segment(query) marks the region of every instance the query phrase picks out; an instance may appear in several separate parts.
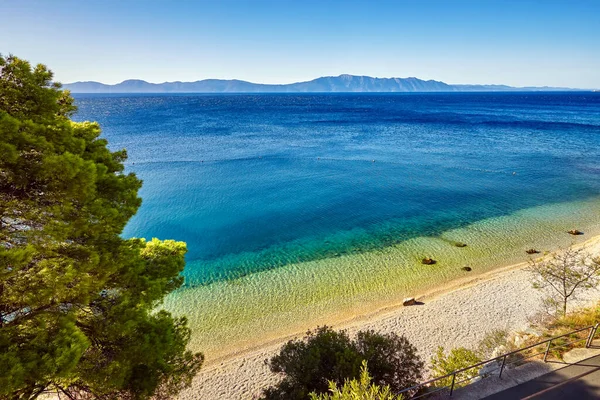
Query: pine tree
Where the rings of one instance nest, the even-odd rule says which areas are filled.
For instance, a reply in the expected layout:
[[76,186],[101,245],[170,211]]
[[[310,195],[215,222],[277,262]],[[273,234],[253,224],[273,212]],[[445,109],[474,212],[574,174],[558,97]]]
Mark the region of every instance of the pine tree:
[[138,399],[149,398],[168,398],[190,383],[203,361],[203,355],[185,350],[191,333],[184,318],[174,318],[165,311],[156,311],[163,298],[182,284],[180,273],[184,266],[185,243],[166,240],[122,239],[120,235],[126,223],[136,212],[142,201],[137,194],[142,182],[133,174],[124,172],[125,151],[110,152],[98,124],[89,122],[78,123],[69,120],[76,109],[69,93],[52,81],[53,74],[43,65],[33,66],[17,57],[0,55],[0,399],[30,399],[50,391],[72,398]]

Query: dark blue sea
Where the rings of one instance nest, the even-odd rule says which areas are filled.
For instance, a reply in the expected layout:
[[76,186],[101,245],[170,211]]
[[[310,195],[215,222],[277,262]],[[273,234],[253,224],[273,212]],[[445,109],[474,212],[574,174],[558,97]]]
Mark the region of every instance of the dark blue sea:
[[127,169],[143,179],[142,207],[123,232],[124,236],[183,240],[188,243],[186,285],[195,286],[239,277],[292,264],[377,251],[420,236],[431,237],[481,221],[544,205],[598,198],[600,194],[600,93],[527,93],[369,94],[285,94],[75,95],[78,112],[75,119],[98,121],[111,149],[128,149]]

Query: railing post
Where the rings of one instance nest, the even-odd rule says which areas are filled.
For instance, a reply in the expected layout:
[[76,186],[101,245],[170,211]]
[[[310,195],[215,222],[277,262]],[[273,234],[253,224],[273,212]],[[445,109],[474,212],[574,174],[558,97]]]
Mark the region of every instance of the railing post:
[[548,341],[548,344],[546,350],[544,354],[543,360],[545,363],[549,352],[552,340],[552,339]]
[[598,323],[591,328],[591,329],[587,339],[585,347],[588,348],[591,346],[592,342],[598,327]]
[[504,369],[507,356],[508,355],[504,355],[502,363],[499,374],[499,378],[501,379],[501,377],[503,370]]
[[450,389],[450,393],[449,396],[451,397],[453,393],[455,383],[456,373],[453,373],[452,377],[452,381]]
[[585,348],[589,348],[590,344],[590,342],[594,329],[594,327],[591,327],[587,337],[586,340],[585,344]]

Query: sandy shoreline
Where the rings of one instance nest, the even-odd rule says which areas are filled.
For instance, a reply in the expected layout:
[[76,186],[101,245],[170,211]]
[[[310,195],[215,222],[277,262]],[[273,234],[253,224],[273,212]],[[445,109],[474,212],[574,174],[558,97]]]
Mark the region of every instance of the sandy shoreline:
[[[406,307],[391,305],[364,316],[359,316],[333,327],[348,329],[351,333],[363,329],[372,329],[383,332],[394,332],[405,335],[418,349],[422,357],[427,363],[438,345],[442,344],[448,348],[462,346],[471,347],[484,337],[486,333],[494,329],[519,330],[527,327],[529,319],[541,310],[541,294],[531,287],[528,274],[524,269],[526,262],[495,269],[479,275],[457,279],[450,283],[419,294],[417,298],[426,304],[420,306]],[[223,400],[228,399],[252,399],[265,387],[275,382],[278,378],[271,373],[263,361],[277,352],[282,343],[297,335],[293,335],[264,343],[258,347],[224,358],[209,361],[195,379],[191,387],[180,394],[181,399]],[[593,254],[600,254],[600,235],[577,246],[584,246]],[[600,299],[600,292],[594,290],[589,292],[578,301],[582,305]]]

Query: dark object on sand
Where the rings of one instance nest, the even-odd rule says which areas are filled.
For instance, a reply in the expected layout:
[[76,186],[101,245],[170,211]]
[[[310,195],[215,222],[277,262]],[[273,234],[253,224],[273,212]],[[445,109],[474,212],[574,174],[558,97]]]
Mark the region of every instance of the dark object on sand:
[[458,242],[457,241],[454,245],[457,247],[463,248],[461,247],[466,247],[467,245],[466,243]]
[[541,252],[535,249],[532,248],[525,251],[528,254],[537,254]]
[[416,305],[417,303],[415,298],[411,297],[412,298],[405,298],[403,301],[403,306],[409,306]]
[[583,235],[583,232],[580,231],[576,229],[571,229],[573,230],[569,230],[568,233],[572,235]]
[[472,271],[472,268],[467,266],[463,267],[462,266],[461,270],[469,272]]
[[422,264],[428,265],[432,265],[436,263],[436,260],[435,260],[431,258],[427,257],[422,259]]

